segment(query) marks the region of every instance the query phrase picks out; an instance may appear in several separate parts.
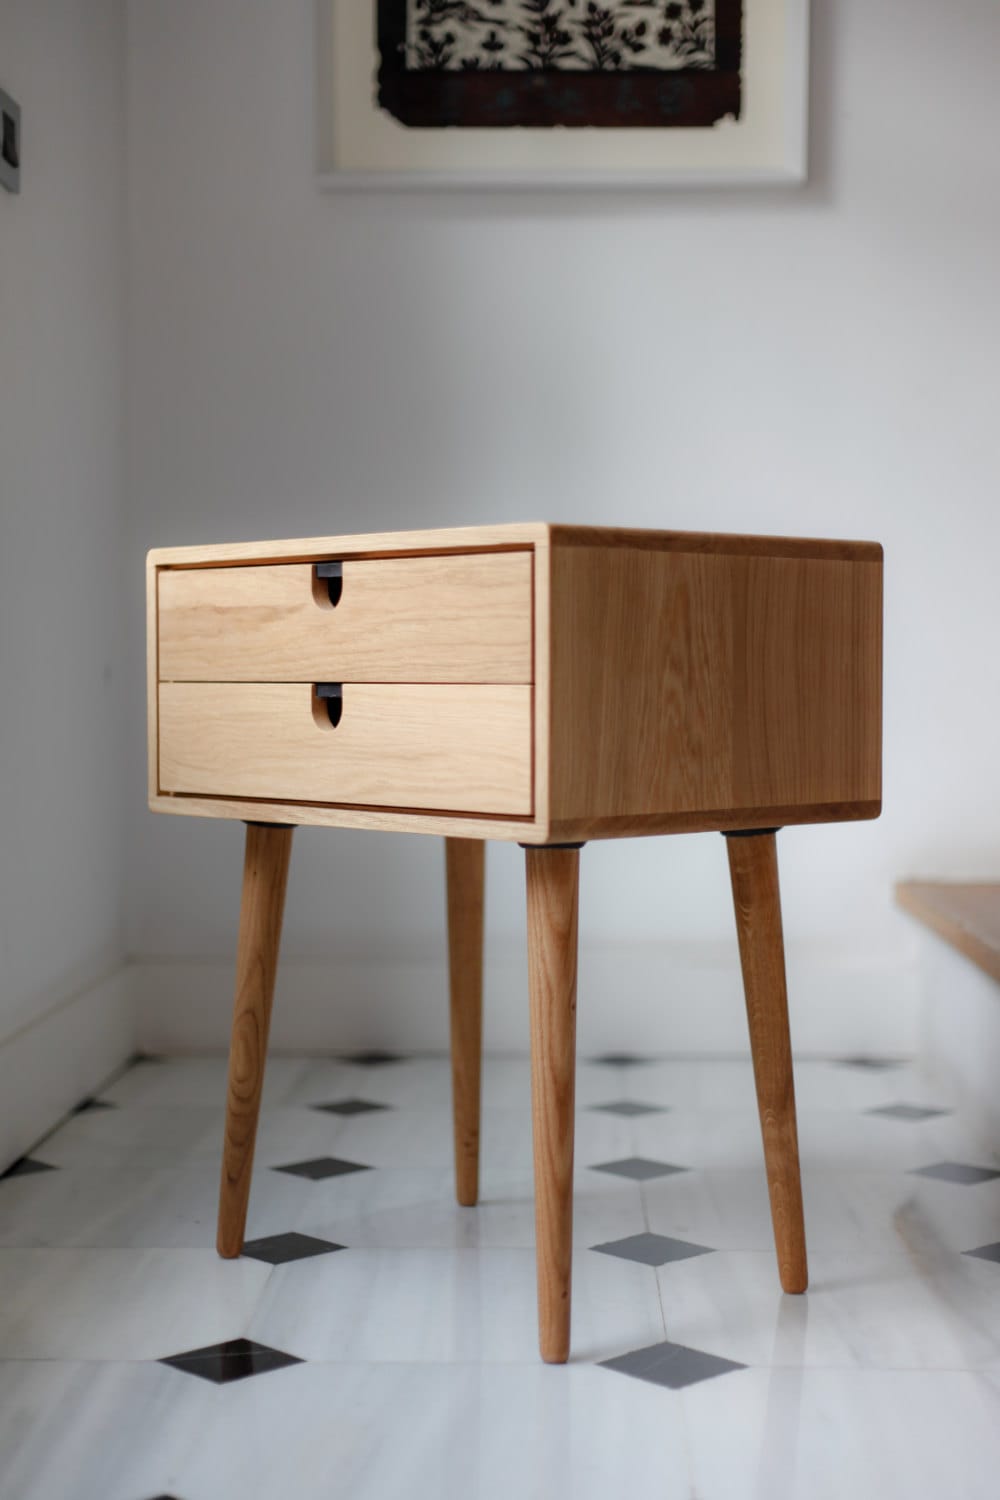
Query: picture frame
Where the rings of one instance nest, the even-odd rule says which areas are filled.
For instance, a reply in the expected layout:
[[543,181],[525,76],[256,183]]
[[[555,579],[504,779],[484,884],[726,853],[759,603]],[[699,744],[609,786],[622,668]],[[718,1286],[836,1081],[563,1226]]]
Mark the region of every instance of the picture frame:
[[[601,8],[585,0],[403,0],[317,0],[318,185],[327,190],[668,188],[803,183],[807,175],[809,0],[684,0],[695,18],[710,14],[719,38],[710,60],[691,68],[677,56],[673,16],[687,9],[656,0],[608,0]],[[546,13],[563,16],[558,34],[566,43],[555,68],[537,66],[539,30],[522,25],[523,13]],[[616,65],[587,67],[594,52],[595,10],[623,55]],[[446,18],[428,27],[427,14]]]

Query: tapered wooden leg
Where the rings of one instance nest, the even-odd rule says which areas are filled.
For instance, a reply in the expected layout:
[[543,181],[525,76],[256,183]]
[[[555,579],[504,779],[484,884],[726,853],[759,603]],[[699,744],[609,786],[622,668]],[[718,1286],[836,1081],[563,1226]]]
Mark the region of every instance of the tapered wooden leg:
[[774,1234],[781,1285],[787,1293],[805,1292],[808,1278],[785,971],[776,845],[774,831],[746,836],[727,836],[729,861]]
[[480,839],[445,838],[449,963],[451,1056],[456,1198],[461,1205],[475,1205],[478,1195],[480,1116],[485,847]]
[[247,828],[237,960],[217,1238],[218,1254],[228,1259],[239,1255],[243,1245],[259,1111],[293,830],[291,826],[249,824]]
[[570,1344],[572,1231],[579,850],[573,848],[526,848],[527,911],[538,1304],[540,1352],[546,1362],[559,1363],[567,1361]]

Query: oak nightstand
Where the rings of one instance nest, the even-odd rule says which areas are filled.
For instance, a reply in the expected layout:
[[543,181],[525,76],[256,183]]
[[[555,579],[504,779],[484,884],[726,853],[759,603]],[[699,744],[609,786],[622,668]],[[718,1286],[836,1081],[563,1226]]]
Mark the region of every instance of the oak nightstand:
[[155,811],[245,820],[247,830],[218,1233],[219,1254],[236,1257],[242,1248],[292,833],[298,823],[445,836],[457,1197],[472,1205],[478,1190],[484,841],[513,840],[525,845],[540,1344],[545,1360],[564,1361],[569,1351],[578,867],[580,846],[593,839],[714,830],[726,833],[780,1279],[786,1292],[805,1291],[807,1274],[775,841],[779,825],[875,818],[881,808],[881,546],[869,543],[528,524],[155,550],[148,557],[149,804]]

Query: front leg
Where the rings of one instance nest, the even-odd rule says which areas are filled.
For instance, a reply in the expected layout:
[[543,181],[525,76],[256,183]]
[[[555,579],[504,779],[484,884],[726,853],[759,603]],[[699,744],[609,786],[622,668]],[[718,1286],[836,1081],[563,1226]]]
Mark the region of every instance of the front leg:
[[272,1005],[293,829],[286,825],[247,824],[229,1067],[225,1130],[218,1219],[217,1247],[220,1257],[237,1258],[243,1246]]
[[543,1360],[560,1364],[568,1359],[570,1343],[578,905],[579,847],[526,847],[526,862],[533,1130],[534,1153],[539,1342]]
[[727,834],[728,854],[774,1235],[781,1285],[787,1293],[801,1293],[807,1289],[808,1277],[785,970],[775,830]]

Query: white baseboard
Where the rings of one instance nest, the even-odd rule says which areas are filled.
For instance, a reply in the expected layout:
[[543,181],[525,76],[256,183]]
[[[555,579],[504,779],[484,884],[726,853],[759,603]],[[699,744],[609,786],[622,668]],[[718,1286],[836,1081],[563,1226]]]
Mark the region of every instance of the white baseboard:
[[961,953],[930,933],[922,935],[921,970],[922,1003],[920,1057],[929,1075],[938,1077],[947,1089],[962,1100],[964,1112],[989,1151],[1000,1153],[1000,985]]
[[134,1049],[134,977],[130,966],[122,965],[106,978],[45,1011],[0,1043],[0,1172],[27,1152],[81,1100],[89,1096],[126,1061]]
[[[747,1049],[747,1033],[735,943],[584,943],[580,954],[578,1024],[580,1056],[615,1050],[657,1054],[730,1055]],[[281,961],[271,1032],[271,1047],[282,1052],[335,1052],[374,1047],[430,1052],[448,1047],[445,955],[416,946],[320,962]],[[894,952],[845,953],[843,947],[808,943],[788,946],[788,965],[793,1042],[799,1054],[832,1055],[855,1052],[911,1056],[917,1045],[919,1000],[917,973],[908,957]],[[231,962],[146,962],[133,965],[138,1046],[149,1052],[219,1051],[228,1047],[233,972]],[[519,943],[490,944],[485,975],[484,1046],[490,1052],[527,1052],[528,1036],[525,957]]]

